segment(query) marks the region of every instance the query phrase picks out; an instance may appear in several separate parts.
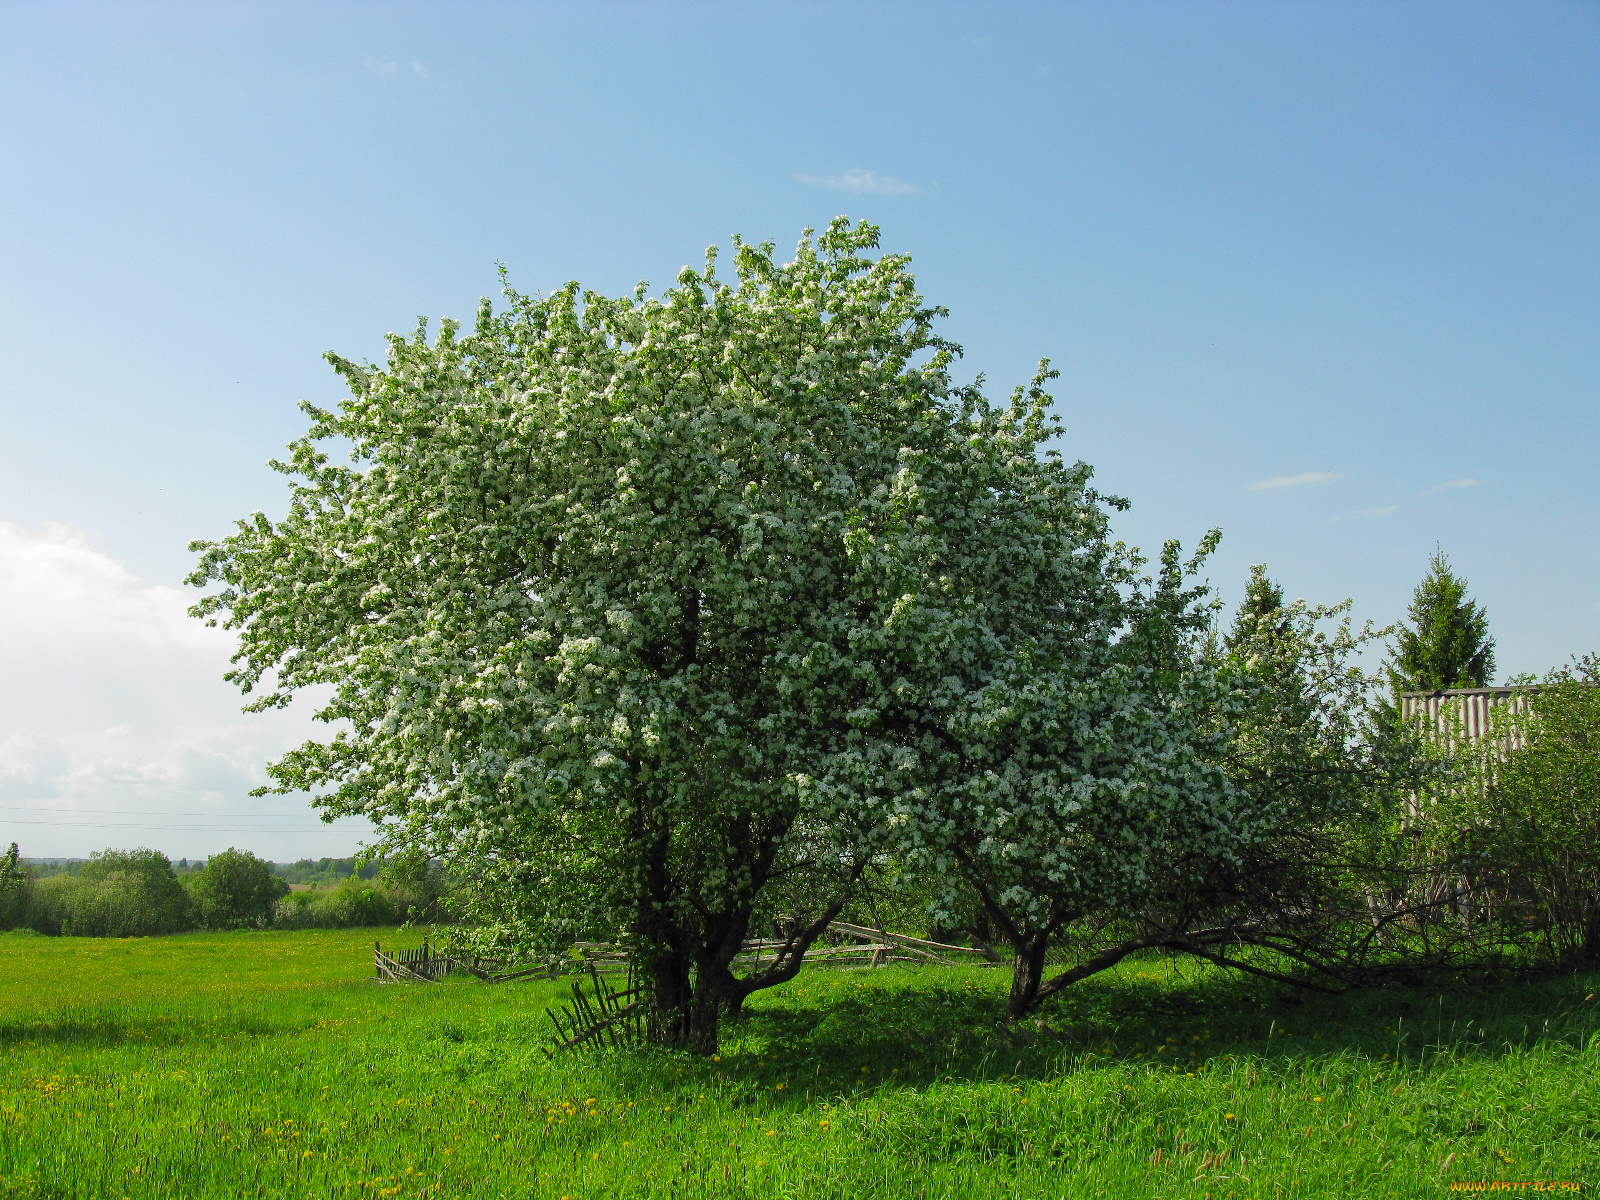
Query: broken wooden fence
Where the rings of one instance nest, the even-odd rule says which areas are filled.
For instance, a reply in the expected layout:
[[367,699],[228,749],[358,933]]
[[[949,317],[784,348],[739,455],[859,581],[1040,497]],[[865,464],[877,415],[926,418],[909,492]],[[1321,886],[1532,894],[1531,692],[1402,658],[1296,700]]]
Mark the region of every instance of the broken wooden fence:
[[643,1042],[646,1019],[646,986],[636,983],[630,970],[623,990],[614,990],[601,978],[599,970],[592,964],[588,967],[592,991],[586,997],[580,978],[571,982],[572,1002],[564,1008],[546,1010],[557,1033],[555,1044],[545,1049],[547,1056],[586,1044],[616,1048]]
[[[590,985],[586,994],[581,976],[571,982],[572,999],[564,1008],[547,1010],[557,1036],[548,1054],[585,1045],[618,1048],[645,1040],[647,988],[637,981],[625,946],[582,942],[575,944]],[[962,947],[839,921],[831,922],[826,937],[806,950],[803,961],[820,967],[880,967],[893,963],[930,963],[949,966],[982,958],[982,966],[999,959],[990,947]],[[497,960],[438,951],[425,940],[419,949],[387,952],[374,942],[374,965],[379,982],[438,982],[455,970],[464,970],[482,981],[496,983],[542,976],[550,979],[575,965],[556,961],[505,971]],[[754,973],[762,969],[764,959],[775,961],[793,949],[791,940],[776,938],[747,939],[733,963]],[[624,988],[614,989],[602,976],[625,973]]]
[[455,970],[462,970],[485,982],[496,983],[528,978],[541,974],[553,977],[559,971],[549,963],[509,970],[501,970],[497,960],[477,956],[444,953],[433,947],[425,940],[419,949],[385,952],[378,941],[374,943],[374,966],[378,982],[438,982]]
[[[646,1027],[646,987],[637,983],[625,951],[615,947],[579,943],[579,949],[586,954],[591,990],[586,996],[581,979],[572,981],[572,1002],[560,1010],[547,1010],[558,1035],[555,1042],[545,1050],[548,1055],[585,1045],[618,1047],[642,1043]],[[815,944],[804,953],[804,961],[819,966],[857,966],[880,967],[892,962],[929,962],[950,966],[978,955],[986,964],[999,958],[992,949],[964,947],[905,936],[837,920],[829,925],[828,936],[836,940],[828,944]],[[775,961],[793,946],[788,940],[774,938],[747,940],[733,962],[753,972],[761,970],[763,957]],[[628,972],[624,990],[613,990],[600,976],[618,972]]]
[[[379,982],[437,982],[456,970],[464,971],[483,981],[494,983],[544,976],[552,979],[577,966],[593,975],[630,973],[631,969],[626,946],[581,941],[574,946],[582,963],[554,961],[507,970],[499,960],[443,952],[424,941],[419,949],[385,952],[377,941],[374,946],[375,971]],[[894,963],[927,962],[942,965],[999,962],[999,956],[989,947],[974,948],[943,943],[834,920],[825,935],[830,940],[814,943],[804,954],[805,963],[826,967],[879,967]],[[790,949],[789,941],[779,938],[747,939],[733,964],[755,972]]]

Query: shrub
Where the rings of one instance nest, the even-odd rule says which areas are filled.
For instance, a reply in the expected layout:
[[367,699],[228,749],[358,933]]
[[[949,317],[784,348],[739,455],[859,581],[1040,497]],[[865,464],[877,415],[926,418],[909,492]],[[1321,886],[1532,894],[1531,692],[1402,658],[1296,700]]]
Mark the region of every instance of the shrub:
[[4,856],[0,856],[0,930],[10,930],[24,923],[35,876],[33,870],[19,865],[17,844],[13,842]]
[[73,932],[73,914],[78,894],[91,886],[76,876],[61,874],[36,880],[20,922],[40,933],[54,936]]
[[394,904],[383,891],[352,876],[338,887],[326,890],[292,892],[277,901],[273,914],[273,926],[284,929],[339,928],[393,925],[401,919]]
[[37,881],[32,878],[24,878],[21,883],[0,896],[0,930],[14,930],[28,927],[28,915],[34,903],[34,891]]
[[321,912],[331,925],[338,927],[356,927],[390,925],[397,923],[397,916],[393,904],[379,889],[358,880],[352,880],[319,895],[312,908]]
[[291,930],[326,927],[320,924],[312,907],[316,894],[308,890],[291,892],[278,900],[274,906],[272,924],[274,928]]
[[266,926],[273,921],[277,902],[289,893],[289,886],[273,873],[272,865],[249,852],[231,848],[213,856],[202,870],[186,880],[198,909],[201,924],[210,929],[233,929]]
[[114,937],[146,936],[176,932],[193,926],[192,904],[164,855],[151,849],[109,850],[92,855],[77,876],[59,875],[36,881],[27,890],[26,907],[17,921],[45,934]]
[[[1481,751],[1479,786],[1466,789],[1436,811],[1468,872],[1506,933],[1516,940],[1531,938],[1537,957],[1560,962],[1600,961],[1600,657],[1590,655],[1573,668],[1553,673],[1530,698],[1528,714],[1506,713],[1498,737],[1484,740]],[[1497,751],[1508,740],[1516,746],[1508,752]]]
[[398,919],[406,922],[432,924],[444,920],[444,899],[448,889],[448,882],[442,870],[424,854],[413,853],[390,859],[384,863],[378,877],[378,883]]

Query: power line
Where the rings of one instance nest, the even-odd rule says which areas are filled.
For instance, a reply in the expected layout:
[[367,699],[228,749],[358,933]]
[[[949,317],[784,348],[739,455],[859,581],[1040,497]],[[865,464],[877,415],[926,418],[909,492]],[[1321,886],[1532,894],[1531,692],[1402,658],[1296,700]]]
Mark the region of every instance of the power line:
[[56,808],[44,805],[0,805],[0,813],[93,813],[97,816],[157,816],[162,819],[168,816],[221,816],[226,819],[227,813],[127,813],[119,808]]
[[278,833],[349,832],[324,825],[313,828],[293,828],[217,825],[177,825],[166,823],[88,822],[33,820],[16,820],[8,818],[0,821],[0,826],[15,825],[97,828],[155,829],[178,833],[187,832],[239,832]]

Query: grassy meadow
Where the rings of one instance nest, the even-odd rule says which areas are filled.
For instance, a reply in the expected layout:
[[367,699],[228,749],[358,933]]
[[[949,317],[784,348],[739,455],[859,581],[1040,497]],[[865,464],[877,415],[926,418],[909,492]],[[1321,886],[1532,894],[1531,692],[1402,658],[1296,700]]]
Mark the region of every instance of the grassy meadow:
[[[728,1027],[719,1061],[660,1053],[545,1057],[546,1005],[559,1002],[564,983],[375,985],[370,973],[371,930],[309,931],[112,940],[0,936],[0,1198],[365,1197],[909,1197],[1410,1197],[1448,1194],[1452,1181],[1600,1182],[1600,976],[1568,976],[1498,989],[1297,999],[1247,979],[1153,957],[1079,986],[1049,1016],[1060,1037],[1019,1038],[996,1029],[1007,975],[979,968],[810,969],[790,985],[754,997],[749,1015]],[[409,932],[381,935],[403,945],[419,940]]]

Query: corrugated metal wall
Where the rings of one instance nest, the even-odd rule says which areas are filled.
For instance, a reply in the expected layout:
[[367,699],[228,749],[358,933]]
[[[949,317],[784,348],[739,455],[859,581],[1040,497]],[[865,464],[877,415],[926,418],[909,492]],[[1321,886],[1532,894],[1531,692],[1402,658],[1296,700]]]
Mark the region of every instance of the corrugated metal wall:
[[[1424,718],[1435,741],[1450,745],[1460,737],[1473,741],[1490,732],[1495,711],[1502,708],[1519,715],[1528,711],[1530,694],[1537,690],[1536,686],[1460,689],[1402,693],[1399,698],[1401,715],[1407,719]],[[1506,749],[1512,748],[1521,743],[1520,734],[1513,731]]]
[[[1450,792],[1462,787],[1479,790],[1492,778],[1496,762],[1509,752],[1526,744],[1523,724],[1515,718],[1529,711],[1531,694],[1538,690],[1537,685],[1517,687],[1444,690],[1400,693],[1400,711],[1403,719],[1424,721],[1430,741],[1447,749],[1471,753],[1467,745],[1498,731],[1497,742],[1488,748],[1487,772],[1474,775],[1469,781],[1450,786]],[[1410,819],[1418,816],[1424,803],[1423,796],[1412,794],[1407,806]]]

